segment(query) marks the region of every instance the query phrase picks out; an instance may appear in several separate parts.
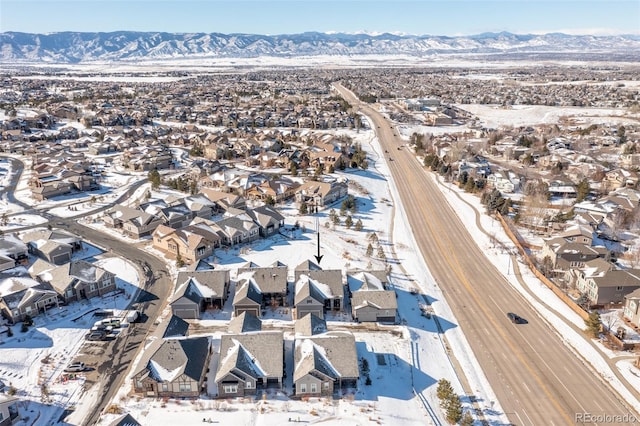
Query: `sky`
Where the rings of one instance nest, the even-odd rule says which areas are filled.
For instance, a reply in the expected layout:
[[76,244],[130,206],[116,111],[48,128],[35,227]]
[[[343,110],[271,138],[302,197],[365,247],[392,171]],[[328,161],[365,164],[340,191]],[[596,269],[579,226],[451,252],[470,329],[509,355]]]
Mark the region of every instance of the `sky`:
[[309,31],[328,32],[362,32],[379,33],[386,32],[422,35],[467,35],[505,31],[522,34],[556,32],[599,35],[620,34],[640,34],[640,0],[409,0],[144,0],[0,0],[0,32],[11,31],[42,33],[66,31],[105,32],[124,30],[133,31],[158,31],[184,33],[202,32],[206,33],[291,34]]

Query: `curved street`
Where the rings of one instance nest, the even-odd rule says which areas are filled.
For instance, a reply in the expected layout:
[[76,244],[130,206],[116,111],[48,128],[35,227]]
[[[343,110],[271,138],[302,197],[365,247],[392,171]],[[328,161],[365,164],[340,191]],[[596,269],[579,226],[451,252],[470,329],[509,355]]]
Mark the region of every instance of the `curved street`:
[[[78,218],[105,210],[131,196],[147,179],[132,184],[122,195],[107,205],[97,208],[89,213],[83,213],[73,217],[61,218],[47,213],[45,208],[34,208],[15,199],[13,193],[21,177],[24,165],[20,160],[4,156],[12,162],[12,176],[10,184],[2,190],[0,194],[6,192],[9,201],[31,211],[36,212],[49,220],[51,226],[67,230],[81,237],[86,241],[108,252],[128,260],[136,264],[138,271],[142,273],[140,280],[143,284],[132,304],[136,304],[143,314],[144,321],[137,323],[113,340],[93,345],[97,349],[90,363],[97,365],[98,378],[94,385],[99,387],[97,393],[97,404],[82,424],[89,425],[95,424],[103,410],[122,386],[129,368],[137,353],[168,298],[173,284],[165,261],[154,256],[129,243],[116,239],[109,235],[78,223]],[[16,231],[45,226],[43,224],[11,229]]]
[[[417,245],[433,276],[443,293],[510,422],[517,425],[574,424],[579,413],[623,415],[633,412],[614,390],[568,348],[554,331],[507,281],[501,273],[486,258],[434,182],[415,159],[412,152],[405,148],[397,149],[404,143],[390,123],[378,112],[369,106],[358,101],[352,93],[338,84],[333,84],[341,95],[372,120],[381,146],[388,154],[388,164],[406,212]],[[514,312],[528,320],[528,324],[513,325],[506,316],[506,312]],[[411,239],[396,235],[396,239],[407,244]]]

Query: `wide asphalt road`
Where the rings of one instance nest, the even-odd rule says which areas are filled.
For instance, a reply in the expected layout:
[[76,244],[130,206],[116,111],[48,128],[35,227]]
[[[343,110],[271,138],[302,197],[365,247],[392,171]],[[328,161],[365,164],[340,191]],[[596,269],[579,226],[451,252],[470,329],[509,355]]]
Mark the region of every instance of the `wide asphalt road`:
[[144,285],[135,302],[143,313],[143,322],[132,325],[130,329],[123,330],[117,338],[108,342],[87,342],[96,350],[82,351],[91,353],[90,359],[82,359],[87,365],[96,366],[97,371],[96,384],[99,388],[99,394],[98,403],[87,418],[83,420],[83,425],[92,425],[96,423],[102,411],[111,400],[119,388],[123,386],[125,377],[131,364],[148,333],[150,328],[160,313],[169,296],[172,284],[166,262],[128,243],[115,239],[109,235],[79,224],[73,219],[63,219],[58,221],[55,227],[65,229],[81,237],[86,241],[111,251],[119,256],[136,263],[145,275],[140,278]]
[[[567,347],[555,332],[505,279],[502,274],[508,271],[499,271],[486,259],[485,254],[477,245],[432,179],[422,168],[407,148],[396,149],[405,142],[397,136],[397,132],[385,118],[370,106],[360,103],[353,94],[337,84],[333,84],[343,97],[371,119],[387,160],[393,178],[410,223],[415,240],[432,274],[445,296],[510,422],[516,425],[560,425],[581,424],[577,419],[580,414],[620,416],[630,413],[630,409],[617,393]],[[506,312],[514,312],[528,320],[528,324],[512,324],[506,316]],[[396,234],[396,240],[411,246],[410,240]],[[626,424],[611,418],[605,424]]]

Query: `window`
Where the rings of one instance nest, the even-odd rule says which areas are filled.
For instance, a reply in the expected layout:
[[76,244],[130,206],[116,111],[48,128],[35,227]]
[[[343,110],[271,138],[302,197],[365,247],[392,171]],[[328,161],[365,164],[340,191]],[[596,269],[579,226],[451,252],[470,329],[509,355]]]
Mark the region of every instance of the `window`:
[[204,255],[206,250],[206,248],[204,247],[201,247],[197,248],[197,255],[200,256]]
[[90,291],[94,291],[96,290],[96,286],[95,283],[91,283],[89,287],[90,287]]
[[167,392],[169,389],[169,387],[167,383],[162,383],[162,390],[163,392]]
[[32,310],[31,306],[26,306],[25,310],[26,314],[30,314]]
[[73,289],[68,289],[66,293],[67,297],[72,297],[73,295]]
[[139,388],[143,388],[143,384],[141,380],[136,380],[136,387]]
[[624,287],[622,286],[617,286],[616,289],[616,291],[623,291]]
[[330,389],[329,388],[330,383],[327,381],[325,382],[323,382],[323,388],[326,390]]
[[312,303],[312,299],[308,298],[306,301],[307,304],[311,304]]
[[228,394],[233,393],[237,393],[238,388],[236,383],[231,385],[225,385],[223,386],[224,390],[224,393]]
[[313,393],[317,393],[317,387],[316,383],[311,383],[310,386],[310,392]]
[[191,390],[191,384],[189,383],[180,383],[179,387],[179,391],[182,392],[190,392]]
[[245,385],[246,390],[247,389],[251,389],[253,385],[251,381],[247,381]]
[[105,280],[102,281],[102,287],[104,288],[109,287],[111,283],[110,280],[105,279]]
[[301,393],[305,393],[307,392],[307,388],[305,383],[301,383],[300,386],[300,391]]

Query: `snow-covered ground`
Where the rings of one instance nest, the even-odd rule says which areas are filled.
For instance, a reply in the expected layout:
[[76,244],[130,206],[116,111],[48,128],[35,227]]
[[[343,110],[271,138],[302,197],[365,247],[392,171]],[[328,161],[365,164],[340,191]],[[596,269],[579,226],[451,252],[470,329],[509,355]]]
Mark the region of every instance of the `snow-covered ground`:
[[[281,424],[293,419],[326,424],[444,424],[444,416],[435,395],[436,382],[443,377],[451,381],[457,393],[463,394],[463,388],[446,347],[451,348],[476,398],[482,402],[487,420],[493,423],[507,423],[506,419],[464,336],[424,263],[412,247],[411,233],[393,185],[372,131],[348,132],[369,152],[370,166],[369,170],[343,174],[352,182],[350,192],[358,200],[358,210],[353,216],[353,221],[362,220],[363,230],[346,229],[343,223],[335,226],[329,223],[329,209],[314,216],[299,217],[294,207],[283,208],[288,226],[298,222],[305,231],[258,241],[243,247],[217,252],[213,261],[218,267],[232,269],[249,261],[265,266],[279,260],[293,267],[317,253],[315,229],[320,231],[323,268],[383,268],[388,264],[375,256],[377,244],[372,257],[366,256],[367,236],[375,232],[388,259],[394,252],[403,260],[404,272],[393,263],[392,282],[397,291],[401,317],[407,326],[397,326],[398,333],[356,333],[359,355],[367,358],[372,369],[372,386],[360,384],[358,393],[337,400],[321,399],[294,402],[283,395],[270,394],[266,400],[256,399],[221,401],[203,398],[195,402],[151,400],[130,396],[130,379],[114,401],[135,416],[142,424],[195,423],[211,418],[222,424]],[[0,347],[0,378],[15,385],[30,402],[26,411],[31,419],[41,411],[41,418],[50,420],[65,407],[76,405],[76,419],[87,409],[93,399],[81,392],[82,376],[76,381],[56,382],[61,375],[61,369],[73,358],[91,321],[84,324],[82,314],[94,308],[79,303],[49,314],[52,322],[41,323],[46,317],[39,317],[27,336],[17,333]],[[529,289],[545,302],[544,306],[534,298],[509,274],[510,281],[557,330],[559,334],[598,370],[638,410],[638,404],[618,381],[597,349],[566,324],[565,320],[580,328],[584,327],[583,320],[560,301],[528,271],[524,265],[518,265]],[[496,265],[507,274],[512,271],[508,253],[496,248],[490,238],[475,228],[475,211],[457,197],[457,189],[442,189],[474,237]],[[129,290],[111,302],[118,309],[123,309],[135,289],[137,278],[127,276],[136,271],[113,260],[101,260],[105,269],[114,268]],[[440,335],[434,321],[420,316],[419,299],[408,291],[417,285],[436,301],[433,307],[440,320],[452,324]],[[508,247],[512,246],[498,224],[488,217],[482,216],[483,226]],[[35,384],[44,373],[54,408],[38,403],[41,389]],[[269,322],[274,326],[291,326],[290,315],[271,315]],[[460,196],[483,212],[476,197],[460,192]],[[346,318],[331,318],[330,326],[347,326]],[[145,186],[137,191],[133,198],[141,199],[149,188]],[[51,207],[55,215],[64,216],[66,207]],[[39,360],[48,355],[50,362],[41,366]],[[619,370],[629,371],[630,367],[621,362]],[[378,363],[377,354],[382,354],[386,364]],[[469,401],[463,398],[465,411],[470,409]],[[106,425],[113,416],[105,416],[103,421]],[[414,282],[412,277],[421,277],[420,282]],[[333,208],[340,210],[340,202]],[[66,209],[74,214],[82,212]]]
[[[397,292],[402,319],[407,324],[394,327],[396,333],[355,332],[359,357],[367,358],[371,367],[372,386],[361,384],[356,395],[346,395],[336,401],[321,399],[306,401],[291,400],[284,395],[269,394],[267,400],[253,399],[221,401],[202,398],[197,402],[150,400],[129,396],[131,385],[130,379],[114,401],[143,424],[154,424],[171,419],[185,423],[199,422],[209,418],[224,424],[282,424],[292,418],[307,422],[320,421],[324,424],[445,424],[445,418],[435,394],[438,379],[447,378],[458,393],[463,395],[463,389],[447,350],[447,344],[468,355],[457,357],[478,399],[494,403],[492,412],[499,412],[495,396],[481,373],[464,339],[458,341],[462,335],[458,327],[448,327],[446,338],[440,335],[434,320],[422,317],[419,305],[424,300],[408,291],[414,284],[401,271],[393,269],[392,280]],[[383,269],[388,263],[376,257],[378,246],[374,244],[374,257],[366,256],[367,236],[375,232],[388,259],[392,256],[390,236],[394,201],[388,179],[389,173],[372,131],[349,133],[369,152],[370,169],[344,174],[351,182],[350,192],[359,204],[352,221],[362,220],[363,230],[346,229],[343,216],[340,225],[329,224],[330,208],[314,216],[297,216],[297,209],[290,206],[282,209],[288,226],[298,222],[302,229],[228,250],[218,250],[212,260],[216,267],[232,270],[249,261],[265,266],[279,260],[292,268],[315,255],[317,251],[316,229],[320,230],[322,260],[321,267],[342,269],[367,268]],[[415,265],[407,271],[413,276],[428,276],[423,261],[413,254],[407,245],[401,255],[412,259],[404,263]],[[278,313],[266,313],[267,322],[273,327],[291,327],[291,312]],[[200,320],[202,326],[223,325],[231,315],[224,311]],[[329,318],[329,327],[350,328],[350,314]],[[452,315],[443,308],[441,321],[456,322]],[[396,218],[396,236],[408,231],[397,224],[404,222]],[[507,418],[498,414],[487,420],[503,423]],[[463,398],[465,411],[470,409],[469,401]],[[378,354],[382,354],[384,365],[378,363]],[[108,423],[114,416],[105,416],[104,423]],[[333,207],[339,214],[340,202]],[[228,302],[225,311],[231,311]]]
[[[510,255],[518,252],[497,221],[486,215],[481,215],[481,222],[484,229],[501,243],[497,245],[484,233],[475,226],[475,209],[481,212],[485,210],[481,204],[478,197],[464,192],[452,185],[447,187],[443,186],[443,192],[447,197],[448,201],[461,218],[472,236],[486,254],[488,259],[501,271],[503,271],[510,284],[523,295],[546,321],[555,329],[558,335],[582,358],[586,360],[599,375],[613,387],[636,411],[640,412],[640,403],[635,397],[615,375],[606,358],[614,358],[621,355],[606,348],[599,341],[589,341],[584,334],[569,326],[569,323],[582,330],[586,328],[583,319],[565,304],[548,288],[537,279],[524,263],[518,260],[518,267],[527,286],[526,290],[521,286],[513,272]],[[630,377],[624,368],[618,367],[626,377]]]
[[105,308],[113,309],[116,315],[122,316],[139,282],[136,269],[127,261],[122,259],[102,256],[99,250],[85,243],[86,248],[73,258],[93,257],[97,259],[95,263],[103,268],[116,274],[117,286],[125,291],[119,295],[112,294],[50,309],[46,313],[35,317],[33,326],[23,333],[18,325],[12,327],[13,336],[9,337],[4,333],[0,338],[0,378],[6,385],[16,387],[17,395],[22,401],[20,408],[23,419],[20,424],[31,425],[44,425],[57,424],[64,410],[73,407],[80,412],[89,408],[84,386],[85,378],[84,373],[65,374],[63,370],[81,350],[85,335],[96,320],[92,312],[98,309]]

